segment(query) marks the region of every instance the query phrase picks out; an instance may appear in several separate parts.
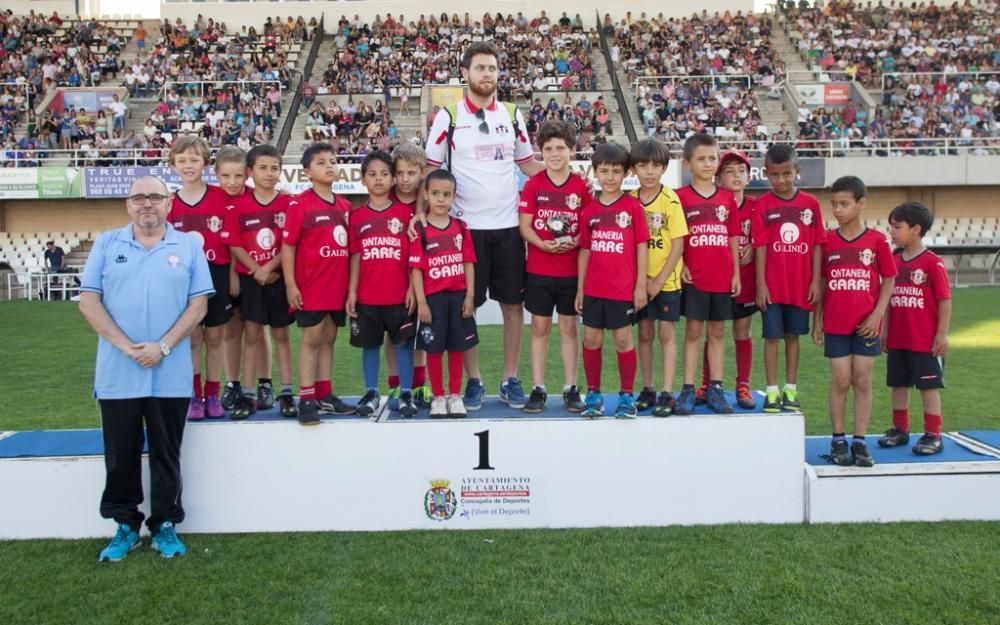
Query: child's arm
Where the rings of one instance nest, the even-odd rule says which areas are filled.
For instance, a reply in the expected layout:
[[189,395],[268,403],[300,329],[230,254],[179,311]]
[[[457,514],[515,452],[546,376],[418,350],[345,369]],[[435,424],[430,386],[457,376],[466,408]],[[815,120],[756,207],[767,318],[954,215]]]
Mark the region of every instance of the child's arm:
[[[277,281],[280,277],[277,272],[280,270],[281,264],[281,258],[280,253],[276,255],[269,261],[265,265],[261,266],[257,273],[254,274],[254,278],[261,284],[272,284]],[[258,273],[264,276],[264,281],[261,283]]]
[[536,233],[532,227],[532,223],[533,215],[522,213],[519,216],[519,230],[522,237],[527,243],[549,253],[558,253],[564,251],[554,240],[545,241]]
[[819,245],[814,246],[812,262],[812,280],[808,291],[807,302],[810,304],[816,304],[820,296],[821,286],[821,274],[820,276],[823,248]]
[[766,310],[771,301],[766,281],[766,247],[761,246],[755,249],[756,296],[756,305],[762,312]]
[[357,301],[357,291],[359,279],[360,267],[360,253],[355,253],[350,256],[349,271],[349,275],[348,294],[346,302],[346,311],[349,316],[353,318],[357,317],[356,307]]
[[645,279],[648,269],[648,246],[646,242],[636,244],[637,277],[635,284],[633,295],[633,303],[637,312],[648,304],[649,298],[645,286]]
[[879,335],[879,325],[888,307],[895,281],[895,276],[883,278],[878,299],[874,309],[857,329],[858,334],[865,338],[877,338]]
[[239,276],[236,270],[237,258],[231,258],[230,267],[229,265],[230,296],[234,298],[240,296],[240,289]]
[[812,338],[814,343],[818,346],[822,346],[824,342],[823,313],[823,308],[825,296],[825,283],[820,283],[821,290],[817,300],[813,316],[813,323]]
[[741,276],[739,266],[739,236],[730,236],[729,240],[732,256],[734,260],[733,267],[733,274],[731,280],[731,296],[734,297],[738,295],[741,289]]
[[422,270],[418,268],[411,268],[411,284],[417,304],[418,317],[421,322],[425,324],[431,323],[432,319],[431,312],[428,305],[424,291],[423,285]]
[[300,310],[304,307],[301,293],[295,280],[295,255],[297,246],[285,243],[282,247],[281,254],[281,264],[286,284],[286,292],[288,303],[293,309]]
[[684,237],[671,238],[671,250],[663,267],[657,276],[651,280],[647,280],[647,292],[651,300],[659,293],[668,278],[674,271],[683,254],[684,242]]
[[590,252],[589,248],[581,248],[579,253],[578,262],[578,287],[575,302],[575,306],[577,313],[582,314],[583,301],[584,283]]
[[932,350],[932,354],[936,357],[942,357],[946,355],[949,347],[948,334],[952,312],[952,301],[949,299],[938,301],[938,310],[939,318],[937,330],[934,340]]
[[466,282],[466,292],[462,307],[462,314],[463,318],[470,318],[475,312],[474,300],[475,286],[475,267],[474,263],[468,262],[463,262]]
[[254,278],[257,279],[257,271],[261,268],[243,247],[236,245],[232,245],[230,248],[230,252],[233,259],[249,269]]

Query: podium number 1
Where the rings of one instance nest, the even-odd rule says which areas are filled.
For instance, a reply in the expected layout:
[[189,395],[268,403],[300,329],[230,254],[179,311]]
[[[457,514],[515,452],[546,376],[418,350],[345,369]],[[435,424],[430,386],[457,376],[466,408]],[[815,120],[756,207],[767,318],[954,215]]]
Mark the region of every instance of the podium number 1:
[[489,464],[489,430],[485,430],[474,434],[479,440],[479,464],[472,470],[494,470],[494,467]]

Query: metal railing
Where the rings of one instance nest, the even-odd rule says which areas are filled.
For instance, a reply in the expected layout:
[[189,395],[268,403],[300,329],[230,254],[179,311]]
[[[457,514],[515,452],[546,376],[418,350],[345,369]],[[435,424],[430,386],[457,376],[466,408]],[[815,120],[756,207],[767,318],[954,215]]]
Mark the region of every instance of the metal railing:
[[[768,147],[776,143],[786,143],[794,145],[801,157],[825,158],[858,157],[937,156],[957,156],[1000,155],[1000,136],[995,137],[964,139],[954,138],[874,139],[857,139],[803,140],[779,141],[771,139],[761,140],[740,140],[723,136],[718,138],[721,149],[736,148],[743,151],[752,158],[763,158]],[[666,141],[672,152],[679,154],[683,148],[683,141]]]
[[[169,91],[175,91],[181,98],[195,98],[204,99],[207,86],[211,86],[215,92],[226,90],[234,86],[239,86],[241,90],[245,85],[259,97],[263,97],[266,91],[265,86],[277,86],[280,94],[284,89],[280,80],[268,80],[252,81],[244,80],[222,81],[165,81],[158,91],[165,100]],[[254,89],[259,89],[259,92],[254,92]]]
[[745,90],[749,90],[754,84],[753,78],[750,75],[742,74],[687,75],[683,74],[671,75],[643,76],[632,80],[633,89],[637,92],[641,82],[651,83],[650,85],[662,86],[664,83],[669,82],[674,85],[679,81],[688,81],[711,82],[716,89],[722,86],[728,86],[735,82],[740,82]]
[[632,120],[628,104],[626,103],[623,90],[617,75],[612,59],[607,39],[608,38],[602,26],[602,19],[599,11],[595,11],[601,51],[611,79],[614,96],[618,105],[619,113],[625,127],[624,129],[630,144],[635,144],[638,139]]
[[881,82],[882,90],[885,91],[887,78],[898,82],[900,78],[907,77],[914,77],[919,79],[937,77],[943,76],[956,79],[965,77],[973,80],[977,80],[982,77],[990,76],[994,76],[1000,79],[1000,71],[952,72],[939,72],[890,72],[881,74]]
[[306,78],[312,74],[319,49],[324,38],[324,13],[320,18],[317,28],[313,31],[313,38],[303,70],[299,75],[298,82],[295,86],[294,96],[289,106],[288,112],[283,123],[281,132],[276,143],[279,151],[284,152],[290,140],[302,101],[302,88]]

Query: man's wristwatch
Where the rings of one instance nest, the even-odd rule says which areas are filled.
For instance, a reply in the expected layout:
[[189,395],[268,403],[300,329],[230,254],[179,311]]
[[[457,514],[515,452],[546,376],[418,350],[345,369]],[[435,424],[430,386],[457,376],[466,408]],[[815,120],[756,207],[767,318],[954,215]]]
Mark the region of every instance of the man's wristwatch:
[[160,350],[163,357],[167,357],[171,353],[171,349],[167,343],[161,341],[159,344]]

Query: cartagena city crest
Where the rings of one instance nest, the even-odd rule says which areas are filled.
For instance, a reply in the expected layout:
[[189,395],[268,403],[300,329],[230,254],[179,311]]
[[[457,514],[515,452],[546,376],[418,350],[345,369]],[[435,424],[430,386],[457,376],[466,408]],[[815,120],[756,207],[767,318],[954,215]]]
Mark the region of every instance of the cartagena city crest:
[[439,480],[430,481],[431,488],[425,493],[424,506],[425,512],[428,518],[439,521],[447,520],[453,517],[457,509],[457,499],[454,492],[450,488],[450,482],[447,480]]

